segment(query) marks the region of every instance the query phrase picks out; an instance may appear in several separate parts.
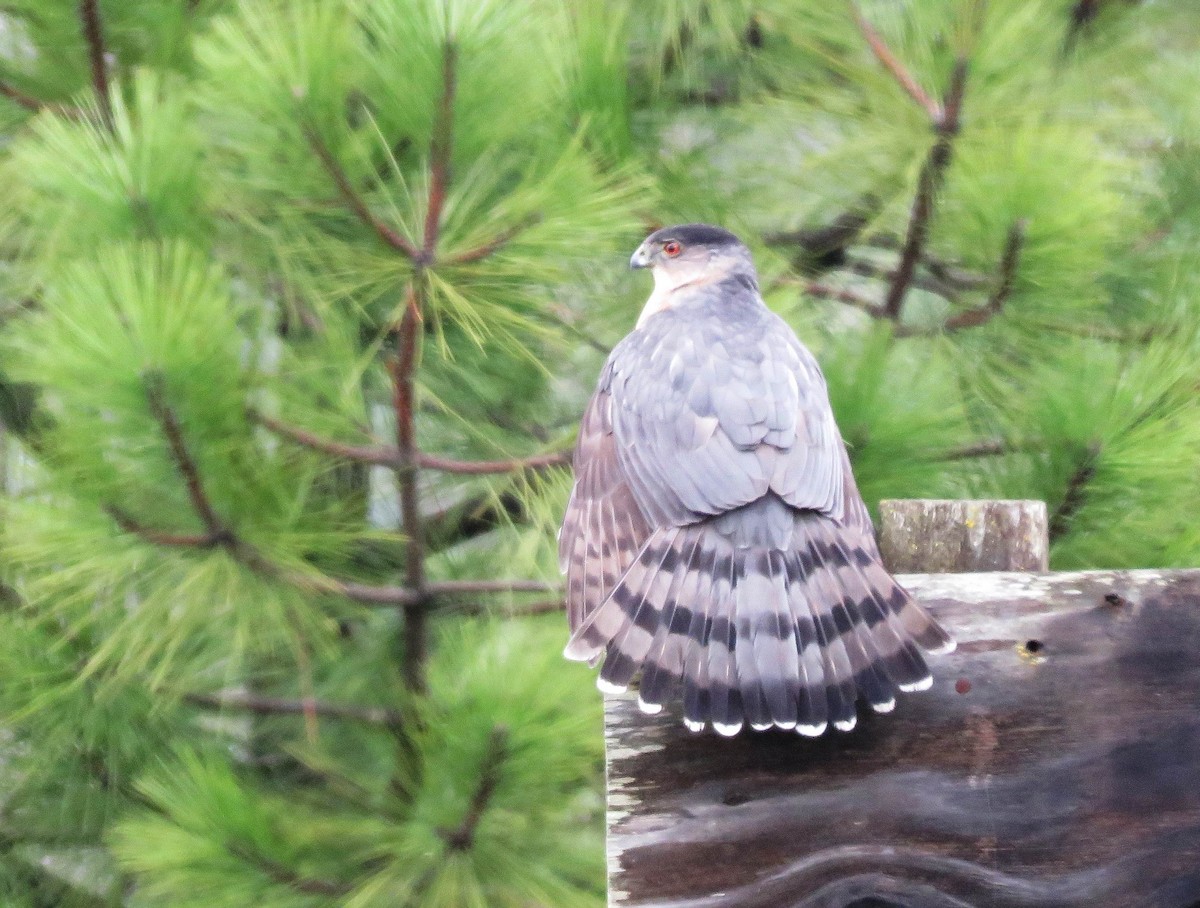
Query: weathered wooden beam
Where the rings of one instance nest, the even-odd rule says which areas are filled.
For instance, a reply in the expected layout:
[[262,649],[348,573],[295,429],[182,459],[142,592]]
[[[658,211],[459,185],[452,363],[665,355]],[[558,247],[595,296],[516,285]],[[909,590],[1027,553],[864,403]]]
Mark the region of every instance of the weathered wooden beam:
[[880,503],[880,548],[886,565],[894,573],[947,573],[993,571],[1045,571],[1048,567],[1048,522],[1045,502],[1032,500],[885,500]]
[[928,692],[903,696],[891,715],[862,714],[855,731],[811,739],[780,732],[744,734],[730,740],[688,732],[670,708],[653,717],[638,712],[633,693],[607,697],[610,904],[662,908],[1064,908],[1072,906],[1192,906],[1200,903],[1200,570],[1042,574],[938,574],[899,578],[959,639],[956,653],[931,660],[936,682]]

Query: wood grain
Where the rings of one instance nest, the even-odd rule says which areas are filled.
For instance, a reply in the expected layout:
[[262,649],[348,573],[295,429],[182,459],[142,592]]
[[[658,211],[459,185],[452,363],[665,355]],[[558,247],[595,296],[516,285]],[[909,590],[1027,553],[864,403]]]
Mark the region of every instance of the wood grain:
[[1037,500],[885,500],[880,503],[880,549],[886,566],[893,573],[925,572],[1044,571],[1048,568],[1049,537],[1046,504]]
[[959,639],[957,652],[933,660],[934,689],[902,697],[891,715],[863,714],[855,731],[812,740],[785,733],[743,734],[732,740],[687,732],[670,708],[655,717],[639,713],[632,693],[606,698],[609,798],[610,904],[682,908],[1010,908],[1065,908],[1083,906],[1200,907],[1200,570],[1044,574],[913,575],[900,578]]

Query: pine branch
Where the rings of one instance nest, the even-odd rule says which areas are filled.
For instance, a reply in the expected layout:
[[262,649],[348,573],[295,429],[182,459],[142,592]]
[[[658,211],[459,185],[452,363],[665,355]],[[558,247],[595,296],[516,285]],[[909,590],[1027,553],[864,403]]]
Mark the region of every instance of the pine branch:
[[389,606],[413,606],[420,605],[424,607],[428,599],[427,594],[402,586],[374,585],[342,580],[329,580],[327,586],[323,581],[322,586],[327,591],[341,595],[350,600],[366,605]]
[[187,446],[176,414],[165,401],[161,376],[148,375],[145,380],[146,392],[151,411],[159,423],[168,444],[175,466],[183,478],[194,510],[205,526],[212,541],[219,544],[232,544],[236,538],[217,514],[205,492],[198,468]]
[[305,894],[345,897],[352,891],[353,887],[338,882],[305,876],[261,854],[249,847],[233,842],[227,842],[226,847],[233,856],[247,863],[276,883]]
[[393,728],[403,725],[403,718],[399,710],[334,703],[310,699],[288,699],[236,692],[227,692],[217,694],[185,693],[182,700],[193,705],[225,711],[247,712],[259,715],[313,715]]
[[1070,10],[1070,21],[1064,44],[1064,51],[1069,52],[1075,45],[1086,28],[1099,14],[1102,4],[1102,0],[1077,0]]
[[[931,274],[916,273],[911,282],[911,286],[942,297],[950,302],[958,299],[958,290]],[[843,269],[852,273],[889,282],[895,279],[896,270],[871,261],[855,259],[846,263]]]
[[[1024,242],[1026,222],[1022,219],[1016,222],[1010,229],[999,267],[995,287],[983,306],[965,311],[951,317],[938,329],[933,331],[913,329],[901,324],[882,306],[855,290],[835,287],[817,281],[809,282],[804,289],[808,294],[844,303],[865,312],[878,320],[894,321],[893,331],[896,337],[930,336],[941,331],[950,333],[983,325],[1001,313],[1012,292]],[[886,270],[868,262],[853,262],[848,265],[848,270],[867,276],[892,276],[894,281],[899,270]],[[958,296],[953,290],[938,283],[925,283],[918,276],[909,279],[909,286],[921,286],[952,301]],[[961,282],[962,275],[956,275]]]
[[[922,257],[921,264],[931,275],[958,290],[976,290],[986,288],[990,283],[989,277],[963,268],[946,260],[937,257],[927,251]],[[884,235],[875,235],[865,244],[872,248],[898,252],[901,247],[901,241],[895,237]]]
[[415,408],[414,377],[418,356],[418,340],[427,307],[424,269],[434,261],[446,196],[449,189],[456,79],[456,47],[448,41],[443,49],[442,90],[432,128],[429,156],[430,190],[421,247],[416,261],[417,271],[410,285],[396,339],[395,355],[391,370],[398,456],[396,467],[400,515],[406,538],[405,584],[419,598],[404,606],[404,674],[409,690],[420,693],[426,689],[425,664],[428,658],[427,599],[424,571],[425,545],[417,477],[419,451],[415,440]]
[[253,420],[281,436],[306,447],[341,458],[361,463],[396,467],[399,463],[399,453],[397,448],[383,445],[351,445],[325,438],[307,430],[289,424],[256,411],[251,411],[250,415]]
[[0,81],[0,95],[7,98],[28,111],[37,112],[49,105],[40,100],[16,88],[7,82]]
[[948,319],[944,326],[944,330],[952,332],[984,324],[999,314],[1003,309],[1012,291],[1025,237],[1025,220],[1018,220],[1010,229],[999,268],[999,278],[995,289],[983,307],[962,312]]
[[953,153],[953,144],[960,128],[961,111],[968,71],[967,59],[960,57],[956,62],[941,113],[934,121],[936,139],[920,172],[917,191],[911,211],[908,228],[896,272],[885,299],[884,308],[889,318],[899,322],[904,300],[925,247],[938,192]]
[[558,585],[535,580],[451,580],[429,583],[426,588],[432,593],[441,596],[489,593],[554,592],[560,589]]
[[535,223],[539,217],[533,216],[516,225],[503,230],[492,240],[478,246],[450,256],[444,260],[446,265],[457,266],[479,262],[489,257],[498,251]]
[[462,613],[475,615],[482,614],[499,614],[504,617],[515,618],[531,617],[549,614],[562,614],[565,610],[565,600],[561,598],[541,600],[535,602],[495,612],[479,602],[475,602],[458,609]]
[[1101,447],[1098,443],[1094,442],[1089,445],[1085,454],[1068,480],[1062,499],[1049,519],[1049,539],[1051,543],[1060,538],[1069,531],[1072,520],[1086,502],[1088,487],[1096,474]]
[[205,549],[223,546],[229,554],[248,568],[260,574],[318,594],[337,595],[365,605],[413,608],[418,607],[424,612],[439,598],[478,594],[552,592],[558,589],[556,585],[534,580],[497,581],[493,580],[460,580],[423,582],[421,587],[367,584],[331,577],[314,577],[288,570],[272,561],[242,540],[222,523],[220,531],[201,534],[184,533],[147,527],[116,506],[110,504],[105,509],[124,531],[132,533],[153,544],[165,547]]
[[509,473],[528,470],[539,470],[569,465],[571,461],[571,453],[566,450],[521,458],[487,461],[464,461],[424,454],[418,455],[418,464],[421,468],[440,471],[454,474],[475,475]]
[[923,266],[937,279],[962,290],[977,290],[986,287],[988,283],[988,277],[959,268],[926,254],[922,259]]
[[804,292],[812,296],[842,303],[858,309],[877,319],[885,320],[889,318],[884,308],[871,298],[851,289],[835,287],[819,281],[812,281],[804,284]]
[[122,531],[135,535],[155,545],[166,547],[201,548],[211,548],[219,544],[219,539],[211,533],[201,534],[180,533],[153,529],[141,523],[116,505],[108,505],[105,509],[117,524]]
[[101,19],[97,0],[79,0],[79,12],[84,36],[88,49],[92,83],[93,89],[104,124],[111,130],[113,126],[112,112],[107,71],[106,50]]
[[795,250],[792,256],[792,266],[806,273],[818,273],[836,267],[844,262],[847,248],[858,239],[862,232],[875,216],[879,208],[879,201],[875,196],[868,194],[861,199],[850,209],[840,214],[827,224],[790,231],[770,232],[763,236],[764,242],[772,246],[791,247]]
[[955,461],[1002,455],[1014,450],[1004,439],[986,439],[977,442],[965,445],[949,450],[938,459],[944,461]]
[[943,109],[920,85],[915,78],[889,48],[881,36],[863,15],[855,3],[851,0],[850,6],[859,29],[877,59],[911,98],[924,109],[932,122],[937,122],[943,119]]
[[457,48],[453,42],[447,41],[443,49],[442,72],[442,89],[433,125],[429,155],[430,189],[423,236],[422,256],[426,264],[433,263],[440,233],[442,213],[451,179],[450,169],[453,137],[454,105],[457,81],[456,65],[457,61]]
[[343,199],[362,223],[371,229],[384,244],[399,252],[414,262],[421,261],[422,252],[403,235],[372,213],[365,199],[355,190],[346,173],[314,127],[306,122],[302,122],[301,128],[310,146],[333,181]]
[[[410,287],[407,301],[396,341],[396,351],[391,370],[398,456],[396,467],[400,515],[405,537],[405,582],[415,598],[404,606],[405,630],[405,678],[410,690],[423,693],[425,687],[424,668],[428,653],[424,568],[425,542],[417,477],[417,450],[415,436],[414,376],[417,357],[417,342],[422,320],[423,294]],[[422,275],[418,274],[415,279],[425,286]]]
[[[395,467],[402,465],[398,447],[381,445],[354,445],[338,442],[252,410],[250,415],[257,422],[279,435],[306,447],[341,458],[368,464]],[[466,461],[418,453],[416,457],[416,467],[457,474],[480,475],[544,469],[570,464],[570,452],[560,451],[520,458],[488,461]]]
[[507,753],[508,731],[506,726],[497,724],[493,727],[480,770],[479,781],[466,812],[458,826],[451,830],[439,830],[448,848],[453,851],[466,851],[472,847],[479,825],[500,781],[500,770]]
[[337,593],[361,604],[383,606],[418,606],[427,610],[437,599],[469,595],[499,593],[542,593],[558,591],[559,587],[553,584],[534,580],[501,581],[485,580],[458,580],[426,582],[420,589],[404,586],[374,585],[333,579],[328,581],[327,591]]
[[424,511],[424,521],[427,551],[439,551],[488,533],[502,526],[525,521],[527,517],[524,501],[509,488],[497,494],[476,494],[442,507]]

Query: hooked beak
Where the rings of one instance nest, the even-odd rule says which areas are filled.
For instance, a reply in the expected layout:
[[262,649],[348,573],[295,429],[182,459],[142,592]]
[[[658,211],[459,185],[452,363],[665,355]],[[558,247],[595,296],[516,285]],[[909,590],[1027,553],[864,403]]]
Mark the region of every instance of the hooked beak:
[[637,269],[649,267],[651,263],[650,259],[650,255],[644,244],[633,253],[630,259],[630,269]]

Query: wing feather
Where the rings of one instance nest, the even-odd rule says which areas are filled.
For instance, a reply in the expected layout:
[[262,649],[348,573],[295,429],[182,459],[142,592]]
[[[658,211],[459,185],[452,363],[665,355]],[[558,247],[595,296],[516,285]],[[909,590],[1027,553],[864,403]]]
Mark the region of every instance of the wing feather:
[[650,533],[650,527],[618,463],[610,416],[611,405],[606,369],[601,378],[600,386],[587,407],[582,421],[574,458],[576,478],[559,537],[559,565],[567,576],[567,610],[571,632],[579,628],[605,599],[634,560]]

